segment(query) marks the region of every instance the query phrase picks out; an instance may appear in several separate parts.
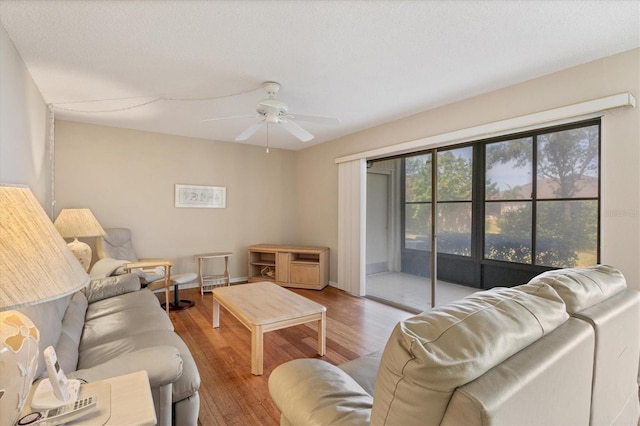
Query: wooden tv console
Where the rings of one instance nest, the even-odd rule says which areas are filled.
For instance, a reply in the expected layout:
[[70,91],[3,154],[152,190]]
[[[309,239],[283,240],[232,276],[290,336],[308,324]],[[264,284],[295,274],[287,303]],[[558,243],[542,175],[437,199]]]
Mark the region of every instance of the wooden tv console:
[[269,281],[285,287],[290,287],[321,290],[328,285],[329,277],[329,247],[322,247],[264,244],[248,246],[248,282]]

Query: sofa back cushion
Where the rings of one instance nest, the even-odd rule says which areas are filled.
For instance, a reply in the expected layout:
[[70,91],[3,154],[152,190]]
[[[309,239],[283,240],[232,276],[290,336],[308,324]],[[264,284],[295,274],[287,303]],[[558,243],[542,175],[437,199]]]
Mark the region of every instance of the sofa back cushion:
[[468,297],[421,314],[399,323],[395,328],[384,350],[375,386],[371,424],[440,424],[452,395],[456,388],[477,378],[493,367],[563,324],[568,318],[564,304],[555,291],[546,284],[530,284],[517,289],[498,288],[474,294]]
[[67,308],[62,320],[62,327],[60,336],[55,348],[58,360],[60,366],[65,372],[69,373],[76,370],[78,362],[80,340],[82,336],[88,304],[87,298],[83,292],[80,291],[74,294],[68,307]]
[[605,265],[599,265],[591,267],[559,269],[545,272],[533,278],[529,283],[544,283],[550,285],[565,302],[568,314],[574,314],[601,302],[625,290],[626,286],[626,280],[620,271],[613,267]]
[[60,337],[62,329],[62,320],[72,298],[72,294],[58,299],[22,308],[18,310],[29,318],[38,329],[40,334],[38,366],[34,377],[39,377],[46,369],[44,362],[43,353],[44,349],[49,346],[55,347]]

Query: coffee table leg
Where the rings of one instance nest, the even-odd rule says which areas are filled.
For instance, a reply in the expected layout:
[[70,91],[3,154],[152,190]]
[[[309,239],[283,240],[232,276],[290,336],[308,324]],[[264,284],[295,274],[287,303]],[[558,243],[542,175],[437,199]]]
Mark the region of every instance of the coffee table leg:
[[220,306],[218,301],[214,297],[212,298],[213,302],[212,327],[214,328],[218,328],[219,326],[219,318]]
[[251,329],[251,354],[252,374],[257,375],[263,375],[263,333],[262,326],[254,325]]
[[323,357],[326,353],[326,312],[322,312],[321,318],[318,322],[318,354]]

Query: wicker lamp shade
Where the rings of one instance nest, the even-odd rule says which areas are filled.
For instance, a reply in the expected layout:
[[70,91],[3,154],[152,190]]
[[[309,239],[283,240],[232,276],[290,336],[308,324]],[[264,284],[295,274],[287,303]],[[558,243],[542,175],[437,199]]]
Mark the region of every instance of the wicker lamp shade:
[[38,363],[40,332],[27,316],[13,309],[53,300],[79,290],[89,283],[89,277],[78,262],[28,187],[0,185],[0,399],[0,426],[14,425],[27,399]]
[[93,214],[90,209],[84,208],[78,209],[63,209],[55,220],[54,224],[60,234],[64,238],[95,237],[106,234],[105,232]]
[[88,285],[89,277],[73,255],[35,197],[27,187],[0,185],[0,272],[0,311],[22,307],[58,298],[76,291]]
[[83,267],[85,271],[89,270],[92,258],[92,252],[90,246],[83,242],[78,241],[77,237],[94,237],[105,234],[105,232],[95,217],[89,209],[85,208],[79,209],[63,209],[55,220],[54,224],[63,238],[74,238],[74,240],[68,244],[69,248]]

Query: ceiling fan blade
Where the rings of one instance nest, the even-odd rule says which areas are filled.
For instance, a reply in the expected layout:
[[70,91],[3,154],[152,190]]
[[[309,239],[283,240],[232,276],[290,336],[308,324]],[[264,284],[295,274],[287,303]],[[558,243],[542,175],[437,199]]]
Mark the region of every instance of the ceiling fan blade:
[[337,125],[341,123],[340,119],[333,117],[329,117],[310,115],[292,114],[291,117],[295,119],[300,121],[304,121],[314,123],[330,125]]
[[247,139],[260,129],[266,122],[266,121],[267,120],[263,119],[248,128],[235,138],[235,141],[243,141]]
[[314,136],[312,135],[293,121],[285,120],[280,120],[279,122],[285,129],[303,142],[307,142],[313,139]]
[[247,118],[254,118],[258,116],[257,114],[254,114],[250,115],[231,116],[223,117],[217,117],[205,119],[201,120],[201,122],[215,121],[222,120],[230,119]]

